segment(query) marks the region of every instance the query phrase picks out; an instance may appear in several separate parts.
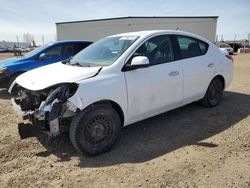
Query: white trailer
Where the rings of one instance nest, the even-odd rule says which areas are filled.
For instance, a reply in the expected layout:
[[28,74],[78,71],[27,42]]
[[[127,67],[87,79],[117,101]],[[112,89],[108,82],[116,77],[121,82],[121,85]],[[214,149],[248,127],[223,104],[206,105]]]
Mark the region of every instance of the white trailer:
[[57,37],[58,40],[91,40],[95,41],[106,36],[121,33],[134,31],[149,30],[178,30],[187,31],[202,36],[215,43],[217,22],[218,16],[201,16],[199,17],[124,17],[104,19],[88,20],[82,21],[62,22],[56,23]]

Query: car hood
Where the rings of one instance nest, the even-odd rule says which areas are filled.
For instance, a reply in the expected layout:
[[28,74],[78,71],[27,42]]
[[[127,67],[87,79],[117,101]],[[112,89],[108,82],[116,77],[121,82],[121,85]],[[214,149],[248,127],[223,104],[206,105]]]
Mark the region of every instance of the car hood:
[[23,74],[18,77],[17,76],[16,83],[19,85],[27,89],[35,91],[44,89],[57,84],[64,83],[70,83],[89,78],[94,76],[97,75],[101,68],[102,67],[83,67],[68,65],[60,62],[58,63],[57,63],[34,69]]
[[5,60],[1,60],[0,63],[0,67],[7,67],[12,65],[15,64],[19,63],[21,60],[24,60],[24,58],[18,57],[13,57],[15,58],[10,58]]

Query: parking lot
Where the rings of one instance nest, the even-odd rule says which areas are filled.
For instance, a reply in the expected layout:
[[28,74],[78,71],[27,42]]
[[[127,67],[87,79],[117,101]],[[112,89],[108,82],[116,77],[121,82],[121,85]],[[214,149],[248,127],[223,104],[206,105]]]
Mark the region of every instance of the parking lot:
[[[32,126],[28,124],[18,125],[21,120],[13,111],[10,104],[10,97],[5,88],[0,88],[0,187],[38,187],[53,186],[58,187],[62,186],[69,187],[154,187],[250,187],[250,67],[250,54],[239,54],[234,56],[235,68],[234,80],[224,93],[223,99],[220,105],[214,108],[204,108],[195,103],[186,106],[124,128],[117,143],[113,149],[106,153],[95,157],[79,156],[70,143],[68,136],[64,135],[54,140],[49,140]],[[0,54],[0,59],[9,58],[11,54]]]

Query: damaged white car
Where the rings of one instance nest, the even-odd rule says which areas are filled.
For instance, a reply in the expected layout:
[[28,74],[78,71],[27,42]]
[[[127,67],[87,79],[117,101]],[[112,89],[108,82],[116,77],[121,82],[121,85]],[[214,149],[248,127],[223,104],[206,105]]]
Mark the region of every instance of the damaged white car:
[[22,113],[23,119],[27,119],[40,126],[43,131],[53,136],[69,131],[71,142],[79,152],[92,155],[96,155],[106,151],[114,145],[122,127],[198,100],[204,105],[212,107],[219,103],[224,89],[230,84],[233,76],[233,63],[231,59],[220,51],[214,44],[203,38],[193,34],[179,31],[142,31],[116,35],[105,38],[96,42],[85,49],[66,62],[61,62],[36,69],[23,74],[14,81],[9,90],[10,94],[17,92],[18,96],[12,98],[13,108]]

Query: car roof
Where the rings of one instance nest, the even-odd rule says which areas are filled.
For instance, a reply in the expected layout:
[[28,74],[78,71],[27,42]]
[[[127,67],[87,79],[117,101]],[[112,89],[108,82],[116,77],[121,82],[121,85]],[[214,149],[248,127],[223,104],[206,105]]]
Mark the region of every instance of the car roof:
[[198,39],[200,39],[204,41],[209,42],[208,40],[203,37],[200,36],[195,34],[183,31],[177,30],[148,30],[144,31],[140,31],[132,32],[123,33],[115,35],[109,36],[110,37],[128,36],[133,36],[144,37],[151,36],[157,34],[171,34],[180,35],[184,35],[197,38]]
[[75,43],[93,43],[93,41],[89,41],[85,40],[87,41],[79,40],[61,40],[63,41],[59,41],[48,43],[48,44],[52,45],[56,44],[60,44]]
[[176,30],[144,30],[146,31],[142,31],[128,32],[115,35],[112,36],[116,36],[138,36],[149,35],[161,33],[166,33],[173,34],[171,33],[180,34],[192,34],[187,32]]

